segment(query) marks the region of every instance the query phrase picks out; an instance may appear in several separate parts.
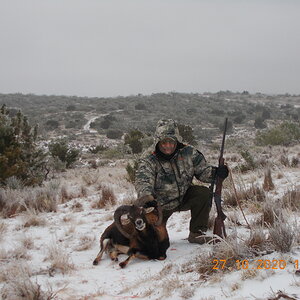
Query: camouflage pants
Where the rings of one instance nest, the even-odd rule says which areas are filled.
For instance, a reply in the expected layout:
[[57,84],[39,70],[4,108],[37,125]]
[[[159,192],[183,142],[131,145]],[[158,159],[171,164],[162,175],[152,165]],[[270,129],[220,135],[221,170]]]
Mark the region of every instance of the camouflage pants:
[[166,223],[168,219],[174,212],[184,211],[191,210],[191,218],[189,228],[190,232],[196,233],[200,230],[204,232],[208,229],[208,220],[211,207],[211,194],[209,188],[204,186],[200,186],[194,185],[196,186],[190,186],[187,191],[183,198],[182,203],[176,208],[172,210],[163,210],[163,219]]

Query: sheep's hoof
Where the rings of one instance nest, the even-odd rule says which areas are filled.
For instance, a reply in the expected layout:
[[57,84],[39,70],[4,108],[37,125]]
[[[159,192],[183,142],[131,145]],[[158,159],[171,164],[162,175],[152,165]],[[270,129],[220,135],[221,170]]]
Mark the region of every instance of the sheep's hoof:
[[93,261],[93,265],[98,265],[98,261],[96,259]]
[[122,268],[125,268],[126,267],[126,263],[122,262],[118,265]]

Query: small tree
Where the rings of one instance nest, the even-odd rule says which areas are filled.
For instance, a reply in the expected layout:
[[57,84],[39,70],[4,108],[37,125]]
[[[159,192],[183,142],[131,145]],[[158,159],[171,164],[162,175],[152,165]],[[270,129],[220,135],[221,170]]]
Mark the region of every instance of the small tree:
[[254,123],[254,127],[258,129],[261,129],[266,128],[266,123],[265,125],[264,120],[263,118],[259,116],[260,117],[256,117]]
[[127,180],[132,183],[135,183],[135,178],[136,172],[138,168],[138,164],[137,160],[135,160],[132,166],[129,162],[126,167],[127,175],[128,175]]
[[46,154],[36,146],[37,134],[37,126],[31,127],[27,118],[19,111],[12,119],[9,115],[9,111],[7,110],[5,105],[3,105],[0,110],[0,183],[4,185],[7,179],[11,177],[14,177],[22,181],[23,185],[31,185],[40,184],[43,180],[47,173],[46,166]]
[[63,139],[55,142],[52,142],[48,147],[52,157],[57,158],[61,161],[65,163],[66,163],[66,167],[68,168],[78,159],[80,152],[78,149],[72,148],[69,146],[66,140]]
[[114,139],[120,139],[122,137],[123,133],[121,130],[115,129],[110,129],[112,130],[108,130],[107,133],[107,138]]
[[295,143],[299,143],[300,139],[300,128],[299,124],[290,122],[283,122],[283,123],[266,131],[262,131],[258,133],[257,134],[255,140],[256,144],[261,146],[270,145],[282,145],[286,146]]
[[135,130],[131,130],[128,134],[126,134],[124,138],[124,142],[125,146],[127,143],[130,147],[132,151],[132,153],[137,154],[143,151],[143,145],[141,140],[143,137],[144,136],[142,132],[138,130],[134,129]]
[[183,141],[193,145],[194,143],[195,145],[195,138],[193,134],[193,129],[189,125],[179,124],[178,125],[179,132],[183,140]]

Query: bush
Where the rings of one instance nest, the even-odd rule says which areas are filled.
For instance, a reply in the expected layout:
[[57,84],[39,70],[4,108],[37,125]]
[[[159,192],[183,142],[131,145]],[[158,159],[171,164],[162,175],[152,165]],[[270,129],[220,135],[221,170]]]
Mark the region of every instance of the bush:
[[247,150],[243,151],[240,152],[240,153],[244,160],[245,160],[246,164],[242,164],[240,167],[241,172],[245,172],[249,170],[254,170],[257,166],[257,165],[253,157],[249,151]]
[[264,124],[264,119],[261,117],[256,117],[254,123],[254,127],[258,129],[262,129],[267,127],[265,123]]
[[135,110],[146,110],[146,105],[142,103],[139,103],[135,105]]
[[285,146],[290,145],[294,143],[299,143],[300,137],[300,128],[299,124],[295,123],[288,122],[284,122],[278,126],[263,132],[259,132],[256,136],[255,141],[256,144],[261,146],[272,145],[281,145]]
[[121,139],[121,138],[123,134],[124,133],[120,130],[116,129],[110,129],[112,130],[108,130],[107,135],[106,134],[107,138],[114,139]]
[[45,161],[46,154],[36,146],[37,134],[37,126],[32,128],[29,124],[27,117],[23,115],[20,111],[12,118],[9,117],[9,111],[7,110],[5,105],[3,105],[0,111],[0,184],[6,185],[7,179],[11,177],[14,177],[21,181],[23,185],[31,185],[40,184],[44,179],[46,172],[46,159]]
[[89,147],[89,151],[94,154],[96,154],[100,152],[104,151],[108,149],[108,147],[101,145],[96,145],[98,146],[93,146]]
[[59,122],[56,120],[51,120],[53,119],[46,121],[45,126],[46,130],[50,130],[49,131],[57,129],[59,126]]
[[189,144],[195,145],[195,138],[193,134],[193,130],[190,126],[182,124],[178,124],[178,129],[180,134],[183,139],[183,141],[188,143]]
[[296,234],[295,230],[291,229],[291,226],[285,221],[287,220],[281,220],[274,222],[274,224],[270,227],[269,231],[271,242],[275,249],[276,250],[280,252],[285,253],[290,252],[293,244],[294,238]]
[[136,171],[138,167],[138,163],[135,159],[133,166],[129,163],[128,163],[126,167],[127,175],[128,175],[127,180],[132,183],[136,182],[135,181],[135,177]]
[[131,130],[128,134],[126,134],[124,138],[124,142],[125,146],[127,143],[130,147],[132,151],[132,153],[136,154],[141,153],[143,149],[143,145],[141,141],[142,137],[143,139],[143,134],[141,131],[137,130]]
[[78,149],[72,148],[67,144],[66,140],[59,140],[56,142],[52,142],[48,147],[51,154],[53,158],[59,158],[59,160],[65,163],[66,163],[66,167],[68,168],[78,159],[80,152]]

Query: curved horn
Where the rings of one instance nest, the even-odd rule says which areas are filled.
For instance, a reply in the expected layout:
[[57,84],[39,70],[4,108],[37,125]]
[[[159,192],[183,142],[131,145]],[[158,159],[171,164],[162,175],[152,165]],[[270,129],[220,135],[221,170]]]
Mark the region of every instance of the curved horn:
[[119,207],[118,207],[114,213],[114,220],[116,224],[117,229],[119,230],[122,235],[129,239],[133,236],[131,235],[124,230],[120,220],[121,216],[129,212],[131,206],[127,205],[123,205]]
[[158,201],[154,200],[155,201],[150,201],[144,204],[143,208],[145,209],[146,213],[150,213],[151,212],[155,209],[156,209],[158,213],[158,217],[157,221],[152,225],[158,226],[161,225],[163,220],[163,216],[162,207]]
[[161,225],[163,220],[162,206],[161,206],[159,202],[157,202],[157,203],[158,219],[156,223],[154,224],[157,226]]

